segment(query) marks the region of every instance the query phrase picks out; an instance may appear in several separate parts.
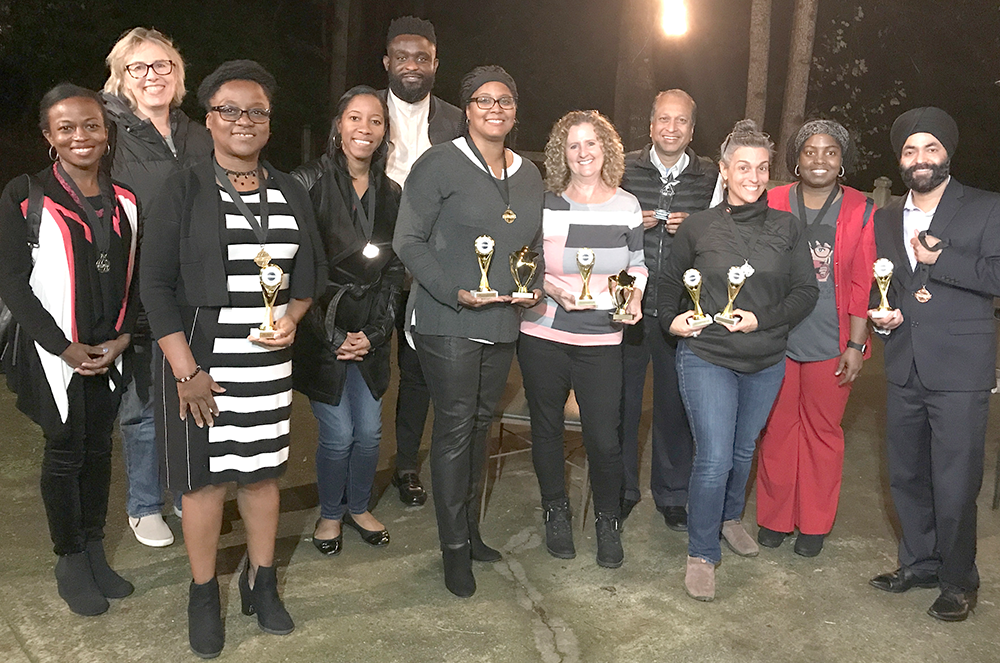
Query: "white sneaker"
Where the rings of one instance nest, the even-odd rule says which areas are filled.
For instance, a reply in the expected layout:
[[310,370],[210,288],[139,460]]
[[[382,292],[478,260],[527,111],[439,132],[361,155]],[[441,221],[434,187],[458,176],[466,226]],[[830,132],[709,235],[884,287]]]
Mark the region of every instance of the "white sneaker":
[[173,511],[174,515],[178,518],[182,518],[182,510],[179,504],[178,503],[174,503],[173,507]]
[[139,518],[128,517],[129,524],[137,540],[144,545],[152,547],[163,547],[171,545],[174,541],[174,536],[160,514],[155,514]]

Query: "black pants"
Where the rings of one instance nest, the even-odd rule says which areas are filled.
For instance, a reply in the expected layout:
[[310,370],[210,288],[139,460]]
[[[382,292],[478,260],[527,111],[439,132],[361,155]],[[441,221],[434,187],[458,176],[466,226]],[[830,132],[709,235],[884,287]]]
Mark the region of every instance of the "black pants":
[[570,389],[574,390],[580,411],[583,441],[588,457],[595,512],[619,515],[623,478],[622,456],[618,436],[622,371],[621,346],[573,346],[521,334],[519,339],[518,354],[531,421],[533,461],[543,501],[565,498],[564,412]]
[[414,472],[418,470],[419,449],[427,417],[430,400],[430,396],[417,352],[407,344],[403,328],[405,312],[401,310],[397,318],[397,354],[399,370],[399,382],[395,416],[395,432],[397,452],[395,463],[397,472]]
[[68,388],[69,406],[67,424],[46,431],[46,442],[41,471],[41,491],[55,554],[62,555],[83,552],[87,541],[102,539],[107,512],[111,473],[111,435],[120,397],[109,389],[107,376],[86,377],[74,375]]
[[505,388],[514,351],[514,343],[485,344],[463,338],[414,334],[415,342],[434,406],[431,454],[432,489],[441,547],[455,548],[469,543],[469,524],[478,521],[478,499],[483,468],[486,457],[486,443],[497,404]]
[[889,384],[887,391],[887,449],[891,494],[902,527],[902,537],[899,544],[899,564],[923,575],[936,572],[943,586],[957,591],[978,590],[979,577],[975,562],[977,533],[977,498],[982,484],[985,436],[990,395],[988,391],[958,392],[930,391],[923,386],[915,369],[911,367],[911,373],[905,386]]
[[655,317],[645,317],[632,327],[626,327],[623,345],[624,372],[621,437],[623,462],[625,469],[625,497],[636,501],[640,500],[639,475],[639,447],[638,434],[643,404],[643,392],[648,362],[652,359],[653,371],[653,406],[651,452],[650,485],[655,505],[659,508],[670,506],[687,506],[688,486],[692,468],[694,444],[690,427],[680,394],[675,363],[676,344],[669,341]]

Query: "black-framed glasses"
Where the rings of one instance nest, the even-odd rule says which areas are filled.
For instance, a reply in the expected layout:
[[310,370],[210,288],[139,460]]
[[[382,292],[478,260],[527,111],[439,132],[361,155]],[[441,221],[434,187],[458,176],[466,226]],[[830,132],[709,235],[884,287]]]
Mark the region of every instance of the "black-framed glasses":
[[255,124],[262,124],[269,121],[271,113],[270,109],[257,108],[243,109],[233,106],[213,106],[209,110],[217,112],[224,121],[235,122],[239,120],[244,113],[250,120]]
[[150,69],[158,75],[165,76],[171,73],[174,66],[174,62],[170,60],[158,60],[151,63],[136,62],[126,65],[125,69],[133,78],[140,79],[146,76]]
[[499,104],[500,108],[506,110],[514,109],[516,105],[516,99],[512,96],[505,95],[499,98],[495,98],[483,95],[473,99],[479,109],[484,110],[488,110],[493,109],[494,105]]

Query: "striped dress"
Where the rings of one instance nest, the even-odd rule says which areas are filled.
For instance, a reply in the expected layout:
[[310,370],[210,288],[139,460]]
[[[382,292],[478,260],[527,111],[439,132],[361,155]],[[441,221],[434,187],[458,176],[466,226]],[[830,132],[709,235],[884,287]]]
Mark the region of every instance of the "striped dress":
[[[246,340],[251,328],[259,326],[265,315],[258,268],[254,260],[261,247],[250,225],[222,188],[218,189],[225,226],[224,239],[229,306],[190,308],[182,311],[188,340],[197,363],[227,392],[214,395],[220,412],[212,427],[198,428],[190,415],[185,423],[179,420],[177,392],[168,363],[163,360],[161,385],[164,411],[158,414],[166,423],[165,448],[165,474],[170,490],[190,491],[208,485],[236,481],[243,485],[281,475],[288,459],[290,433],[289,422],[292,394],[292,352],[290,348],[268,349]],[[298,249],[299,227],[280,189],[271,178],[267,191],[269,228],[264,248],[284,273],[274,309],[274,319],[280,318],[287,308],[289,279]],[[240,194],[250,210],[259,219],[259,191]]]

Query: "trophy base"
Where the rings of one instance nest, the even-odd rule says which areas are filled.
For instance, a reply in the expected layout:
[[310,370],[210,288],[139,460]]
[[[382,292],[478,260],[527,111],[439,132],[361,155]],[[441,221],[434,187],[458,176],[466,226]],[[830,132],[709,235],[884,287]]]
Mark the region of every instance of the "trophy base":
[[494,290],[481,291],[477,290],[472,293],[476,299],[493,299],[498,297],[498,292]]
[[740,319],[740,316],[726,315],[719,313],[714,316],[714,321],[719,324],[726,325],[731,325],[736,324],[737,320]]
[[705,314],[701,316],[692,316],[687,319],[689,326],[693,328],[698,329],[705,327],[713,323],[713,319]]
[[258,327],[255,327],[250,329],[250,337],[254,339],[271,339],[277,336],[278,333],[277,330],[263,330]]
[[886,310],[876,309],[870,313],[870,318],[873,320],[880,320],[885,318],[889,316],[892,312],[891,310]]
[[598,305],[596,301],[593,297],[584,298],[576,297],[576,306],[583,308],[594,308]]
[[511,294],[512,299],[519,300],[517,299],[523,300],[534,299],[534,292],[522,292],[516,291]]
[[625,312],[619,313],[617,312],[612,315],[612,319],[615,321],[631,321],[635,319],[635,315],[630,313]]

